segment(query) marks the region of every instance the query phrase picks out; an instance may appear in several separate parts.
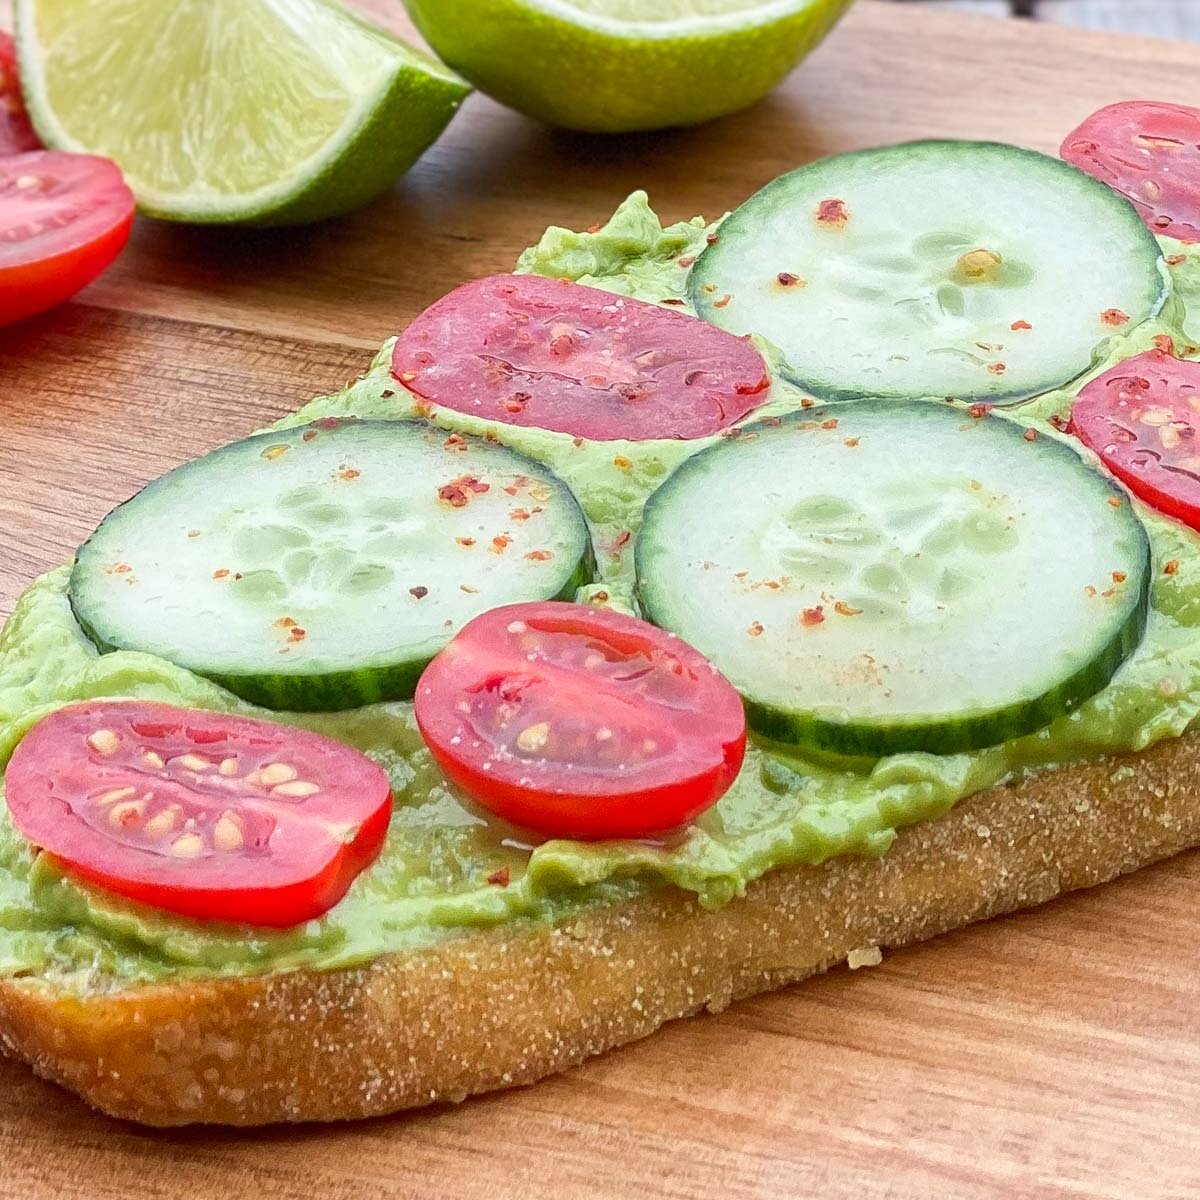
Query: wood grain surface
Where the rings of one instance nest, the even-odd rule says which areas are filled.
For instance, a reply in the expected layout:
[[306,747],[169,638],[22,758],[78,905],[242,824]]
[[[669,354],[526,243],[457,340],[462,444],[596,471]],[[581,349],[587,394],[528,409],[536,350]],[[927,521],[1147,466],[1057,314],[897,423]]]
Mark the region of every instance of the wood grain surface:
[[[881,967],[829,977],[689,1022],[538,1087],[410,1116],[360,1125],[251,1133],[152,1134],[101,1118],[15,1064],[0,1061],[0,1197],[25,1200],[447,1197],[460,1200],[623,1198],[924,1197],[1181,1198],[1200,1194],[1200,967],[1196,951],[1200,858],[1193,854],[1095,891],[889,956]],[[550,222],[581,227],[605,216],[632,187],[646,186],[667,218],[720,213],[781,171],[828,152],[920,136],[992,137],[1054,150],[1064,132],[1098,105],[1133,95],[1194,102],[1200,48],[863,2],[787,86],[752,112],[698,130],[606,141],[552,132],[474,97],[444,139],[392,193],[358,216],[304,231],[256,233],[189,230],[142,221],[120,265],[66,308],[0,335],[0,613],[37,573],[65,559],[105,512],[155,474],[348,380],[383,338],[459,281],[510,267],[517,253]],[[403,30],[398,3],[374,0],[374,13]]]

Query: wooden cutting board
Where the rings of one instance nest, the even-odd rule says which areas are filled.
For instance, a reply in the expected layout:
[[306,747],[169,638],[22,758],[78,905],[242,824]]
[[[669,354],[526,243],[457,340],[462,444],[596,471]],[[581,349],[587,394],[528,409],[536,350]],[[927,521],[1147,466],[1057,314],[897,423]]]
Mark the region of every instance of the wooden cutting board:
[[[685,1023],[539,1087],[389,1120],[339,1127],[161,1134],[111,1122],[12,1063],[0,1061],[0,1196],[32,1200],[422,1197],[453,1200],[810,1197],[1182,1198],[1200,1193],[1200,921],[1200,857],[1189,855],[1114,884],[888,956],[879,968],[830,976]],[[119,266],[71,305],[0,335],[0,613],[36,574],[64,560],[111,507],[153,476],[349,380],[382,339],[460,281],[507,268],[548,223],[588,226],[642,185],[669,219],[723,212],[781,171],[830,152],[928,135],[999,138],[1054,151],[1063,133],[1099,104],[1133,96],[1195,100],[1200,48],[863,2],[787,86],[752,112],[697,130],[606,141],[550,131],[474,97],[443,140],[393,192],[356,217],[305,230],[256,233],[176,228],[143,220]],[[395,0],[374,0],[375,15],[404,30]]]

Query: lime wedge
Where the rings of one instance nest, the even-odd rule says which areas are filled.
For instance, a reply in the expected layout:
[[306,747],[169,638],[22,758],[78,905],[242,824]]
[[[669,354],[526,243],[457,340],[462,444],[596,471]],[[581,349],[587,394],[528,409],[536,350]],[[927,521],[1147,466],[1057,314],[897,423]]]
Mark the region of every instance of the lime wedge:
[[354,209],[390,185],[440,134],[469,90],[467,83],[436,60],[361,22],[326,0],[16,0],[17,42],[26,99],[38,133],[53,148],[110,156],[122,167],[143,211],[154,216],[190,222],[284,224],[316,220]]
[[770,90],[821,41],[852,0],[609,0],[403,0],[416,25],[438,54],[481,89],[504,103],[550,123],[587,131],[620,132],[699,123],[747,107]]

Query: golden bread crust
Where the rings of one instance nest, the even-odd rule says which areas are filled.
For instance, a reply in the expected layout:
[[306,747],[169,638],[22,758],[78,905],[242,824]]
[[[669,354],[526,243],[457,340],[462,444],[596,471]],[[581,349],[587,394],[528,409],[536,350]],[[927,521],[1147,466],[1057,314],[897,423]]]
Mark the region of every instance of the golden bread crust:
[[535,1080],[650,1033],[665,1022],[799,980],[837,964],[858,948],[902,945],[1101,882],[1200,844],[1200,735],[1191,734],[1131,756],[1074,766],[974,796],[939,820],[904,830],[883,859],[840,858],[818,867],[779,868],[750,886],[745,897],[717,911],[706,911],[686,892],[667,887],[622,904],[593,909],[557,928],[530,922],[457,935],[422,951],[387,956],[364,968],[331,972],[304,971],[144,986],[107,994],[76,995],[39,979],[0,979],[0,1042],[47,1078],[64,1085],[109,1114],[157,1126],[205,1122],[241,1125],[366,1117]]

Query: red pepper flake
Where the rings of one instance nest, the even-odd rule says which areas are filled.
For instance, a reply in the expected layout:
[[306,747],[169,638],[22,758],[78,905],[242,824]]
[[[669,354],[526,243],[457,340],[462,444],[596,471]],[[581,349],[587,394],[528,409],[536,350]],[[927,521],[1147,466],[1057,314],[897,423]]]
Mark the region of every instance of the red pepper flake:
[[465,438],[456,433],[452,433],[444,443],[444,449],[451,452],[464,452],[469,448]]
[[490,548],[490,552],[498,555],[503,554],[507,547],[511,544],[513,539],[506,535],[498,535],[492,538]]
[[1030,429],[1026,429],[1022,436],[1028,442],[1034,442],[1037,438],[1037,431],[1031,428]]
[[842,616],[852,616],[859,615],[864,611],[859,608],[854,608],[841,601],[837,601],[834,606],[835,612]]
[[132,570],[131,566],[126,563],[122,562],[106,568],[106,574],[127,574]]
[[1098,594],[1096,589],[1093,585],[1089,585],[1085,587],[1085,593],[1090,597],[1094,597]]
[[1169,267],[1175,267],[1183,264],[1188,257],[1184,254],[1174,254],[1166,256],[1164,260]]
[[748,636],[756,638],[761,636],[764,631],[764,626],[756,620],[751,623],[747,630]]
[[1025,331],[1032,330],[1033,326],[1027,321],[1022,318],[1011,323],[1010,330],[1014,331]]
[[727,293],[719,299],[714,301],[712,306],[715,308],[723,308],[729,305],[733,298],[732,295]]
[[603,227],[602,223],[597,222],[587,227],[586,232],[593,235],[599,233]]
[[385,389],[380,392],[381,398],[388,399],[394,397],[395,393],[392,389]]
[[1158,351],[1164,354],[1174,356],[1174,343],[1173,338],[1165,334],[1160,334],[1153,337],[1153,344]]
[[302,441],[306,442],[310,442],[318,436],[318,431],[314,429],[307,429],[302,435]]
[[985,418],[989,412],[989,406],[979,403],[970,406],[968,410],[969,414],[972,418],[977,420]]
[[490,484],[483,483],[475,475],[463,475],[438,489],[438,499],[455,508],[467,507],[473,494],[484,494],[490,490]]
[[1057,430],[1061,432],[1067,431],[1069,427],[1069,419],[1058,414],[1051,414],[1048,420],[1050,425]]
[[718,233],[711,233],[706,236],[706,241],[708,245],[715,245],[720,240]]
[[590,603],[597,605],[604,605],[608,603],[610,597],[608,591],[598,591],[591,596]]
[[780,285],[784,287],[789,287],[798,286],[802,287],[807,286],[806,281],[794,274],[789,272],[780,272],[777,276],[777,280]]
[[473,546],[476,542],[475,538],[468,536],[460,536],[456,538],[458,544],[464,547],[468,547]]
[[410,593],[415,599],[419,600],[424,598],[428,595],[429,589],[424,586],[416,586],[409,589]]
[[553,552],[543,549],[539,549],[528,552],[524,557],[528,560],[538,562],[548,561],[553,558]]
[[361,473],[359,470],[342,465],[339,469],[337,473],[338,478],[344,481],[351,481],[359,477]]
[[628,529],[620,532],[610,545],[609,550],[614,555],[619,556],[624,547],[631,541],[632,533]]
[[316,428],[327,431],[334,430],[340,427],[341,423],[341,419],[334,417],[325,417],[314,420],[311,424]]
[[767,427],[776,428],[780,427],[782,424],[782,418],[778,417],[770,417],[763,419],[762,424]]
[[826,619],[823,605],[819,605],[814,607],[803,609],[801,616],[801,623],[806,626],[815,626],[824,623]]
[[694,256],[682,256],[677,260],[679,268],[687,269],[693,266],[696,260]]
[[1126,324],[1130,321],[1130,316],[1123,311],[1117,308],[1111,308],[1103,311],[1100,315],[1100,321],[1103,325],[1111,327],[1117,327]]
[[1127,580],[1127,573],[1120,571],[1112,571],[1112,578],[1113,582],[1118,584],[1123,583]]
[[853,448],[858,446],[860,442],[860,437],[852,437],[844,440],[844,444],[849,448]]
[[494,886],[503,887],[507,887],[510,882],[510,870],[508,866],[504,866],[488,875],[487,878],[487,883]]
[[628,470],[632,468],[633,464],[631,460],[627,457],[622,455],[616,455],[613,460],[613,465],[622,470]]
[[659,302],[663,305],[680,306],[685,306],[685,301],[679,298],[670,297],[668,298],[664,298]]
[[306,638],[307,634],[305,629],[298,626],[294,626],[289,631],[289,637],[291,641],[296,642],[302,641]]
[[229,569],[221,568],[213,572],[212,578],[215,580],[223,579],[229,576],[231,572]]
[[476,587],[465,583],[460,585],[460,590],[467,594],[478,594],[479,589]]
[[511,414],[518,414],[523,411],[531,398],[531,394],[526,392],[516,392],[504,401],[504,409]]
[[296,627],[298,623],[295,619],[289,616],[284,616],[275,621],[274,625],[279,628],[288,629]]
[[987,369],[989,373],[999,376],[1005,373],[1007,368],[1005,363],[1001,362],[993,362],[988,365]]
[[516,508],[510,514],[510,519],[514,521],[521,522],[527,521],[531,515],[529,511],[523,508]]
[[1109,505],[1115,508],[1120,508],[1122,504],[1121,499],[1117,497],[1113,497],[1108,500]]
[[825,430],[832,430],[838,428],[839,422],[837,418],[829,418],[821,423],[821,428]]
[[815,406],[815,399],[806,396],[801,399],[801,407],[805,409],[810,409]]
[[820,202],[817,208],[816,217],[818,224],[825,226],[839,229],[844,227],[850,218],[842,199],[825,199]]
[[1180,566],[1179,560],[1174,559],[1168,561],[1164,566],[1164,574],[1171,576],[1175,575],[1178,573]]

